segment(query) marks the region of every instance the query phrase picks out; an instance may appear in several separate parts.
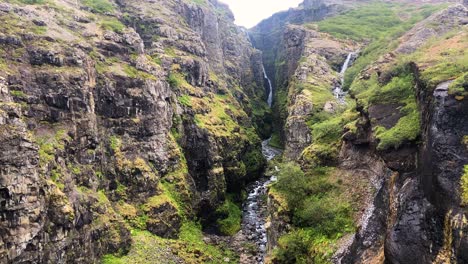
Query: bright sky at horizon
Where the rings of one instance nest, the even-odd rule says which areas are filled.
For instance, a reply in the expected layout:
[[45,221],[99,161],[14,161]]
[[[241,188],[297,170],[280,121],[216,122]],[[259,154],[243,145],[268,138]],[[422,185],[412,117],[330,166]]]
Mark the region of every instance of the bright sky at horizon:
[[269,17],[275,13],[281,11],[286,10],[292,7],[297,7],[304,0],[219,0],[222,2],[228,4],[230,8],[233,12],[235,16],[235,23],[238,25],[243,26],[247,28],[251,28],[260,22],[260,21]]

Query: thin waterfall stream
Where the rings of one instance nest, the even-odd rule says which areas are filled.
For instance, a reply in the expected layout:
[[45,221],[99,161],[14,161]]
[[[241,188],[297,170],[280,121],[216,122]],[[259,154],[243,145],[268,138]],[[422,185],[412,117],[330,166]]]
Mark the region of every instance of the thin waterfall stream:
[[343,90],[343,87],[345,79],[344,80],[346,70],[348,69],[352,62],[356,59],[358,52],[350,52],[347,56],[347,57],[343,65],[339,74],[340,78],[340,84],[335,86],[333,90],[333,94],[340,104],[345,104],[345,98],[347,93]]
[[[274,177],[269,178],[263,177],[262,178],[254,182],[247,187],[248,196],[243,205],[242,233],[247,241],[256,247],[256,252],[251,258],[241,256],[241,263],[254,263],[263,264],[266,253],[267,241],[266,225],[267,211],[266,198],[268,185],[277,179]],[[275,156],[281,154],[281,150],[269,146],[270,138],[262,142],[262,153],[268,161],[272,160]],[[263,68],[264,77],[267,82],[269,88],[267,102],[270,108],[272,106],[273,98],[273,89],[271,81],[268,77],[264,67]]]

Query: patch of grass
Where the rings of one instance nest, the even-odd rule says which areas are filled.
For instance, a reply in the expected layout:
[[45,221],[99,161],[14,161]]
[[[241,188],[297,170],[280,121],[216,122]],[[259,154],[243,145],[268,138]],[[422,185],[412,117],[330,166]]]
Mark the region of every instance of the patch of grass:
[[206,0],[190,0],[191,2],[197,5],[202,6],[206,6],[208,5]]
[[281,140],[280,136],[278,132],[274,133],[273,132],[271,139],[269,143],[270,146],[276,148],[281,149],[283,148],[283,144]]
[[388,130],[382,127],[377,127],[375,133],[377,138],[379,139],[378,150],[384,150],[388,149],[392,147],[398,149],[404,142],[408,142],[416,140],[420,134],[420,115],[415,102],[405,106],[401,111],[404,115],[398,122],[395,126],[389,129]]
[[86,6],[90,8],[92,12],[97,13],[105,14],[106,13],[110,13],[114,12],[115,9],[111,2],[107,0],[81,0],[81,3]]
[[37,35],[45,35],[47,31],[47,27],[45,26],[33,26],[35,27],[31,27],[31,32],[32,32]]
[[216,213],[219,217],[217,221],[217,225],[219,230],[222,234],[231,236],[237,233],[241,229],[241,224],[242,212],[238,205],[229,199],[226,199],[224,203],[218,208],[217,207]]
[[[447,5],[429,5],[417,6],[405,3],[395,3],[375,1],[370,3],[357,6],[356,8],[341,15],[335,16],[316,23],[319,27],[320,31],[326,32],[338,38],[345,39],[350,39],[358,41],[366,41],[370,43],[362,51],[359,57],[347,71],[345,75],[344,89],[348,89],[357,75],[368,65],[374,62],[382,55],[396,47],[397,43],[395,40],[420,21],[437,11],[445,7]],[[400,16],[402,13],[408,15],[407,18]]]
[[101,21],[101,28],[105,30],[108,30],[113,31],[117,33],[122,33],[125,28],[125,25],[121,23],[118,19],[114,18],[103,18]]
[[466,72],[455,80],[450,86],[449,89],[449,94],[455,95],[456,96],[467,96],[468,94],[468,72]]
[[110,144],[111,149],[115,152],[120,151],[120,149],[122,145],[121,139],[118,137],[114,135],[113,135],[109,138]]
[[15,97],[20,98],[25,98],[26,96],[26,95],[23,91],[15,90],[10,90],[10,94]]
[[36,141],[39,146],[39,157],[41,168],[47,165],[55,160],[55,155],[56,151],[65,149],[65,142],[71,139],[67,134],[65,130],[61,129],[56,130],[54,135],[49,136],[45,136],[36,138]]
[[[228,249],[227,245],[219,245],[218,247],[211,245],[206,244],[203,240],[203,234],[201,230],[201,226],[197,223],[193,222],[186,222],[181,227],[179,236],[180,244],[183,248],[182,252],[179,255],[188,263],[208,263],[212,264],[225,263],[238,263],[239,257],[233,252]],[[200,252],[201,256],[194,256],[194,252]],[[230,261],[224,261],[227,257]]]
[[147,79],[156,80],[156,77],[153,75],[139,70],[132,66],[131,65],[125,64],[123,68],[123,70],[128,77],[132,78],[143,79]]
[[[272,185],[270,195],[277,191],[286,201],[288,210],[292,216],[292,231],[286,234],[280,238],[278,248],[274,251],[273,256],[274,262],[283,263],[329,263],[331,255],[333,254],[336,241],[345,234],[353,231],[353,222],[351,205],[341,196],[343,191],[336,183],[332,182],[330,175],[334,172],[334,168],[317,167],[305,173],[295,163],[289,163],[285,164],[280,164],[280,171],[278,175],[278,181]],[[278,193],[274,196],[278,197]]]
[[17,0],[12,2],[18,2],[24,4],[31,5],[44,4],[47,2],[44,0]]
[[167,79],[167,80],[171,87],[176,88],[180,88],[186,81],[184,77],[181,73],[173,72],[171,73],[170,73]]
[[468,165],[465,165],[464,168],[464,172],[462,176],[461,177],[460,183],[461,187],[461,196],[462,204],[466,206],[467,204],[468,206]]
[[178,101],[183,105],[189,107],[193,104],[191,104],[191,100],[190,96],[186,95],[183,95],[178,97]]
[[314,113],[307,122],[311,130],[312,140],[312,144],[305,149],[302,154],[302,160],[309,166],[316,166],[333,164],[337,160],[340,146],[341,146],[341,139],[345,127],[357,120],[359,115],[355,109],[354,104],[350,102],[347,110],[333,114],[322,112]]

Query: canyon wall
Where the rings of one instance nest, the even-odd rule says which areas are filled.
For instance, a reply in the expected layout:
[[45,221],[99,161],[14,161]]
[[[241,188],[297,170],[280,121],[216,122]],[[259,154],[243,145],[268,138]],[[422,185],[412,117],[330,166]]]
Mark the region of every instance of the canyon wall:
[[127,252],[131,245],[130,229],[145,229],[161,237],[177,238],[181,224],[197,216],[207,221],[225,198],[227,192],[239,192],[245,182],[259,176],[265,163],[257,130],[264,130],[264,117],[268,116],[263,79],[261,53],[253,49],[244,31],[233,24],[233,16],[227,6],[216,1],[72,1],[0,2],[0,19],[3,25],[0,29],[0,146],[0,263],[95,263],[106,253]]

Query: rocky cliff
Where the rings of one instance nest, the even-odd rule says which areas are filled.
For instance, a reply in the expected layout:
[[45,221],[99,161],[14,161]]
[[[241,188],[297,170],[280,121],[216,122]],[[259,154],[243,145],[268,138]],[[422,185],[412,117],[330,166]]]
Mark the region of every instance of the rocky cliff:
[[[296,262],[319,263],[331,261],[338,263],[466,263],[464,252],[466,224],[463,198],[465,170],[467,156],[465,142],[467,122],[464,118],[466,83],[466,6],[460,4],[448,7],[434,1],[435,9],[415,3],[399,3],[383,2],[374,7],[372,3],[334,3],[326,6],[320,1],[306,1],[302,6],[264,21],[251,31],[255,44],[265,53],[264,60],[271,74],[275,74],[275,117],[281,125],[276,128],[285,147],[284,158],[298,163],[306,177],[312,177],[300,183],[303,187],[295,186],[287,176],[270,190],[270,247],[273,263],[291,263]],[[331,232],[328,226],[342,217],[353,218],[356,232],[345,225]],[[353,212],[349,214],[316,205],[317,198],[324,205],[332,199],[337,207],[344,202]],[[340,74],[343,63],[350,52],[359,52],[357,58],[342,80]],[[288,19],[286,14],[305,10],[321,10],[304,20]],[[332,92],[337,85],[349,90],[350,97],[343,102]],[[300,189],[307,194],[302,201],[289,197]],[[366,27],[374,15],[382,25],[371,26],[375,34]],[[398,12],[412,14],[413,20],[395,16]],[[324,180],[333,186],[331,191],[323,191],[328,185],[320,185]],[[312,211],[331,216],[319,219]],[[324,168],[333,168],[322,177]],[[288,199],[294,202],[285,209]],[[307,219],[315,219],[316,222],[307,223]],[[290,184],[292,188],[285,188],[283,184]],[[323,251],[324,244],[331,250]],[[279,165],[289,169],[291,165]]]
[[[177,238],[182,227],[198,216],[203,220],[216,219],[213,213],[224,200],[227,192],[239,192],[245,182],[261,174],[264,162],[257,133],[265,129],[264,118],[268,114],[263,83],[260,52],[253,49],[245,33],[233,23],[233,16],[226,6],[216,1],[61,1],[7,1],[0,4],[0,47],[1,51],[0,66],[0,175],[0,263],[96,263],[104,253],[126,253],[132,245],[130,230],[145,229],[161,237]],[[204,252],[195,256],[201,261],[210,253]]]

